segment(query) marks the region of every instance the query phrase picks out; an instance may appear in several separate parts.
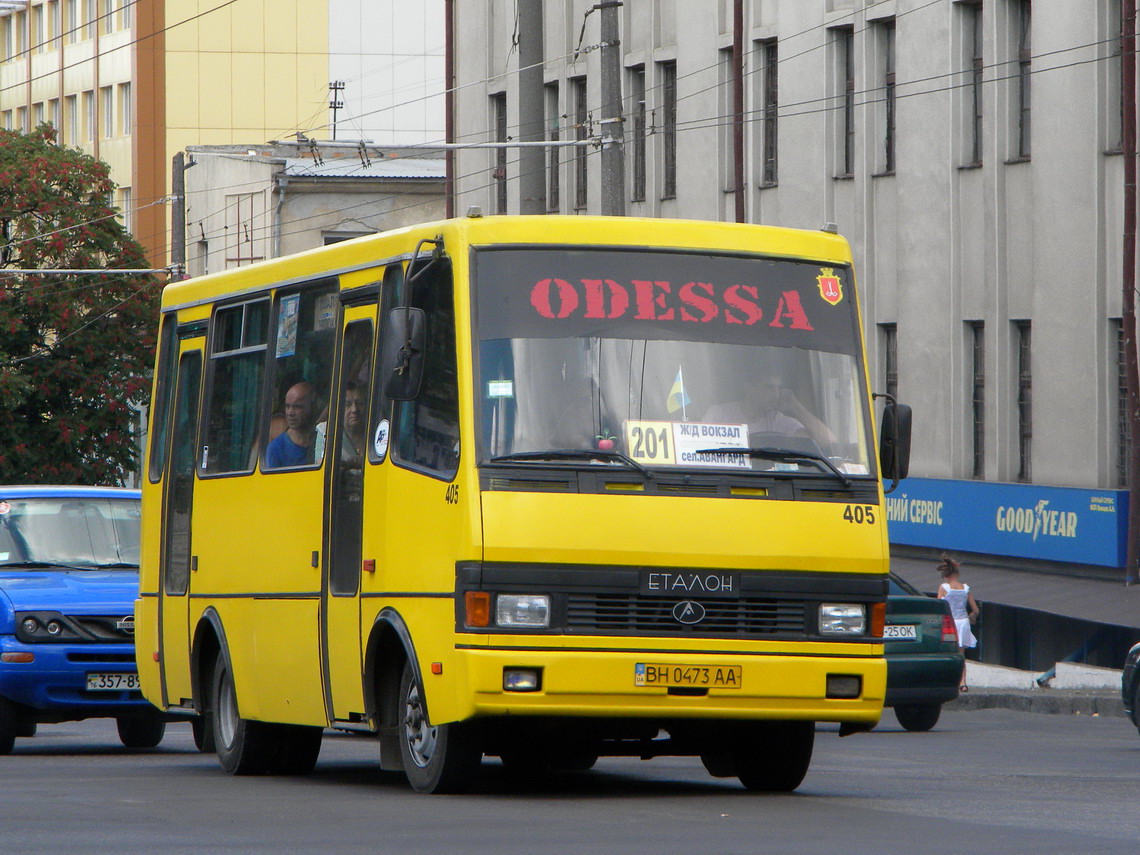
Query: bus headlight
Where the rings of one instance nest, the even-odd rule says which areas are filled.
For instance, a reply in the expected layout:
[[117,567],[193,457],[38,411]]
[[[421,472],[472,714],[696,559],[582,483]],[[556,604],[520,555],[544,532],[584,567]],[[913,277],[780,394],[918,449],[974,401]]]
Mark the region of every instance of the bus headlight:
[[839,635],[863,635],[866,630],[866,612],[863,604],[824,604],[819,605],[819,630],[820,634]]
[[498,627],[548,627],[550,623],[550,597],[546,595],[521,595],[499,594],[496,598],[495,620]]

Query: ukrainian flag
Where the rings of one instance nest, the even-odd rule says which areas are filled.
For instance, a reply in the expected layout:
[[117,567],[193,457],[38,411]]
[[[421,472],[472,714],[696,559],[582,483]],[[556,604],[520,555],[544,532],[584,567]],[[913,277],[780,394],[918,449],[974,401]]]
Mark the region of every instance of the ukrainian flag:
[[674,413],[679,410],[683,412],[687,404],[691,403],[691,400],[684,390],[683,376],[681,367],[679,367],[676,377],[668,394],[666,404],[669,413]]

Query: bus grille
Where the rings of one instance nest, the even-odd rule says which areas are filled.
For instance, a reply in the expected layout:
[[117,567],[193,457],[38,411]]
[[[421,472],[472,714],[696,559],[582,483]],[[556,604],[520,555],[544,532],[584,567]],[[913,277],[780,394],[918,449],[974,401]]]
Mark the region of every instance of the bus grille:
[[803,636],[806,632],[806,603],[803,599],[749,598],[734,600],[699,600],[705,611],[705,617],[697,623],[683,624],[674,617],[673,611],[676,600],[630,594],[569,594],[566,599],[566,628],[571,632],[606,634],[646,634],[732,636]]

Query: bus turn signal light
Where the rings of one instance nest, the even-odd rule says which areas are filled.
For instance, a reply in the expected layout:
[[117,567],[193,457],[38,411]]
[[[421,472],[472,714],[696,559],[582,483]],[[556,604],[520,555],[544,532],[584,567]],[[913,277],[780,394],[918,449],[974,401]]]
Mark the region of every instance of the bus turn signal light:
[[886,607],[885,602],[881,602],[872,604],[871,613],[871,636],[874,638],[882,638],[884,634]]
[[470,627],[486,627],[490,625],[491,601],[490,592],[468,591],[465,595],[465,624]]

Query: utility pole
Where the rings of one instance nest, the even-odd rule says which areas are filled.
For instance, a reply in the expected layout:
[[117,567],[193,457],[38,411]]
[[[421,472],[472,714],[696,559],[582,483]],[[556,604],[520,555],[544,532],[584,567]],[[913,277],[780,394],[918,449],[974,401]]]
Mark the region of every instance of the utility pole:
[[744,60],[743,56],[744,16],[744,0],[734,0],[733,21],[733,41],[732,54],[733,76],[732,96],[733,100],[733,141],[735,222],[740,223],[746,222],[746,195],[744,161]]
[[172,196],[171,225],[171,254],[172,280],[185,279],[186,245],[185,168],[185,154],[180,151],[173,156],[171,183]]
[[1122,326],[1127,394],[1129,447],[1128,468],[1129,497],[1125,585],[1136,583],[1140,553],[1140,367],[1138,363],[1135,308],[1137,204],[1136,121],[1136,0],[1121,0],[1122,144],[1124,163],[1124,213],[1122,303]]
[[[519,140],[526,142],[542,141],[545,137],[544,116],[544,93],[543,0],[518,0],[517,12],[519,21]],[[520,214],[546,214],[546,192],[545,149],[536,147],[524,147],[519,150]]]
[[332,140],[337,140],[337,112],[345,106],[341,96],[345,89],[345,85],[344,81],[333,81],[329,82],[330,98],[329,106],[332,112]]
[[[454,21],[455,13],[454,0],[444,0],[445,16],[445,79],[444,83],[445,141],[449,144],[454,144],[455,76],[455,58],[456,42],[454,32]],[[455,150],[448,148],[445,153],[445,216],[449,219],[455,216]]]
[[622,71],[622,53],[619,35],[619,10],[623,3],[618,0],[604,0],[595,6],[601,11],[601,136],[602,140],[601,159],[602,214],[620,216],[625,215],[624,147],[621,75]]

